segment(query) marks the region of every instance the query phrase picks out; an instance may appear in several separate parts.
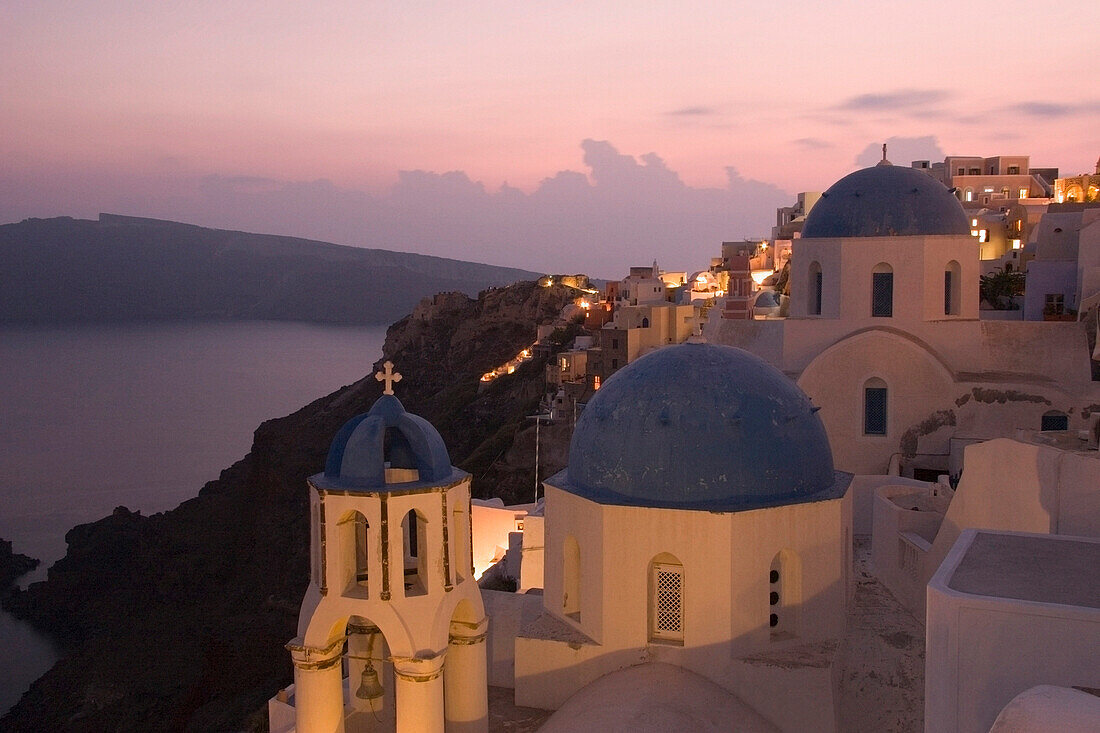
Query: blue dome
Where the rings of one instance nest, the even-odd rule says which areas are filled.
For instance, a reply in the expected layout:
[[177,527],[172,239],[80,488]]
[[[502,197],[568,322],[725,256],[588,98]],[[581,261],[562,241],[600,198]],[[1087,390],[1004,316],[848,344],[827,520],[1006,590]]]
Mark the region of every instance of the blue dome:
[[578,421],[572,439],[567,470],[549,481],[571,492],[604,503],[660,507],[734,510],[803,501],[835,487],[843,475],[835,474],[827,434],[809,399],[790,379],[758,357],[734,347],[689,343],[661,349],[633,362],[607,380],[590,401]]
[[801,234],[802,238],[824,238],[935,235],[969,235],[970,229],[966,214],[956,197],[938,181],[912,168],[898,167],[885,163],[851,173],[833,184],[822,196],[807,215]]
[[448,451],[442,438],[432,425],[421,417],[407,413],[396,396],[383,394],[368,412],[357,416],[343,425],[332,442],[325,465],[324,476],[330,483],[371,490],[382,490],[407,484],[386,484],[385,468],[417,469],[419,475],[418,483],[435,483],[450,480],[458,471],[451,466]]

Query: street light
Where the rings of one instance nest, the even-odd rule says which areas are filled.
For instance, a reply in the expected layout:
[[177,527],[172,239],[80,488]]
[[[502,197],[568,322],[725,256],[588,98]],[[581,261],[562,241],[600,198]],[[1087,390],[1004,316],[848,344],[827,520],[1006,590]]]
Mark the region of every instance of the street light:
[[539,427],[544,419],[551,422],[551,415],[543,414],[538,414],[527,416],[527,419],[536,421],[536,443],[535,460],[534,483],[534,500],[537,504],[538,499],[539,479]]

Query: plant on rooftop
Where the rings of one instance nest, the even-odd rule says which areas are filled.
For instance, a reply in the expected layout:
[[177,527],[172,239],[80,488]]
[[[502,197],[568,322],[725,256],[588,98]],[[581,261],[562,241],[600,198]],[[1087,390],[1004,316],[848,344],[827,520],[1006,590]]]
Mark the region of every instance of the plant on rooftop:
[[981,275],[979,287],[980,298],[988,303],[994,310],[1017,310],[1021,307],[1015,302],[1014,297],[1024,294],[1025,284],[1025,277],[1023,273],[1015,270],[1007,270],[1002,267],[986,275]]

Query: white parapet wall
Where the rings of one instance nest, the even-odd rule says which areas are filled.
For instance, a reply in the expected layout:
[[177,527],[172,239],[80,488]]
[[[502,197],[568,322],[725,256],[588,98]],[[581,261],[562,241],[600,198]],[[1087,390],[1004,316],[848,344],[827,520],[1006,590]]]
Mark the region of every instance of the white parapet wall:
[[968,529],[963,531],[928,585],[927,607],[925,731],[940,733],[987,733],[1003,708],[1022,691],[1041,684],[1100,689],[1100,585],[1096,582],[1100,559],[1100,539],[1014,532],[997,532]]

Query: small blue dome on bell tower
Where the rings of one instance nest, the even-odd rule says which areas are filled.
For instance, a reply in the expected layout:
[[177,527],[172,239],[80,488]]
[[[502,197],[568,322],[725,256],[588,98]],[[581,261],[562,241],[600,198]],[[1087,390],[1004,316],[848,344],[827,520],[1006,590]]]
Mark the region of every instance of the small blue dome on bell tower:
[[343,425],[334,438],[325,464],[324,477],[333,484],[368,490],[383,490],[409,481],[387,481],[387,469],[402,469],[415,472],[417,483],[442,483],[462,475],[451,464],[446,445],[436,429],[424,418],[406,412],[402,404],[393,394],[392,383],[400,379],[400,375],[392,372],[392,364],[387,362],[385,376],[377,375],[380,381],[387,381],[387,389],[367,413],[356,416]]

